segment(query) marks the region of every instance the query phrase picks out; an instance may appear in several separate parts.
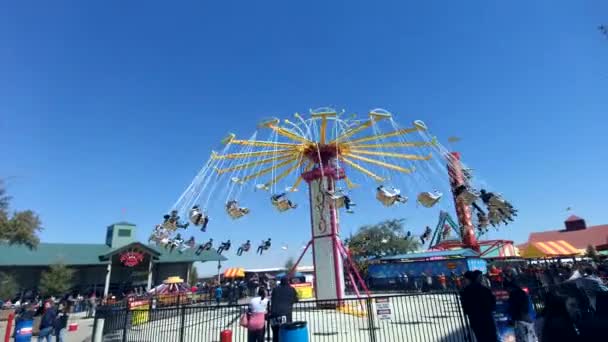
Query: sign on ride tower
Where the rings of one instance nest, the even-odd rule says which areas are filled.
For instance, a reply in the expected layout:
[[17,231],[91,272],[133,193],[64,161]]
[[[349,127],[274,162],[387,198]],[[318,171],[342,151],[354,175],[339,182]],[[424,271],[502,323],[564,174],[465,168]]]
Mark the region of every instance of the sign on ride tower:
[[338,199],[336,199],[336,181],[345,177],[343,169],[333,166],[329,165],[317,167],[302,175],[309,185],[309,191],[311,214],[313,260],[315,272],[315,291],[317,300],[335,300],[344,298],[344,283],[343,260],[338,247],[339,227]]
[[462,230],[461,234],[463,245],[468,248],[470,248],[479,253],[480,249],[475,233],[475,229],[472,220],[471,208],[463,200],[456,197],[455,192],[458,187],[462,185],[468,185],[468,182],[463,172],[460,160],[460,154],[457,152],[451,152],[450,156],[448,159],[448,171],[450,182],[452,192],[454,196],[454,201],[458,220]]

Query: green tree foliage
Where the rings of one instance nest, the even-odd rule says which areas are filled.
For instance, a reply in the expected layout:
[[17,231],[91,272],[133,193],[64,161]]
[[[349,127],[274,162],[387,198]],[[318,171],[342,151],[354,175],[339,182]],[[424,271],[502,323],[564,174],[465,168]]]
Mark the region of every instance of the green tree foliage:
[[30,210],[20,211],[9,213],[10,196],[7,195],[4,183],[0,180],[0,242],[7,242],[11,244],[25,245],[31,249],[36,248],[39,242],[38,233],[42,230],[40,220],[37,214]]
[[72,279],[74,271],[62,264],[54,264],[56,265],[51,265],[49,270],[42,272],[40,282],[40,292],[45,296],[62,296],[68,292],[72,285]]
[[374,225],[368,225],[360,227],[355,235],[350,238],[347,243],[350,252],[353,257],[356,266],[360,274],[364,277],[366,276],[370,258],[380,257],[413,252],[417,250],[421,247],[419,240],[413,237],[406,237],[404,230],[404,219],[393,219],[384,221]]
[[586,251],[586,256],[594,261],[599,261],[600,257],[600,256],[596,249],[593,245],[588,245]]
[[190,269],[188,282],[191,286],[195,286],[197,284],[199,276],[198,277],[198,272],[196,266],[193,264],[192,264]]
[[19,286],[16,280],[12,275],[5,273],[0,272],[0,300],[7,300],[11,299],[12,300],[19,290]]
[[418,250],[421,246],[420,242],[414,237],[406,237],[403,225],[404,219],[393,219],[384,221],[374,225],[367,225],[360,228],[356,234],[349,239],[348,246],[353,256],[357,258],[381,257],[412,252]]
[[292,269],[295,264],[295,262],[293,258],[291,257],[289,257],[286,261],[284,265],[286,272],[288,272]]

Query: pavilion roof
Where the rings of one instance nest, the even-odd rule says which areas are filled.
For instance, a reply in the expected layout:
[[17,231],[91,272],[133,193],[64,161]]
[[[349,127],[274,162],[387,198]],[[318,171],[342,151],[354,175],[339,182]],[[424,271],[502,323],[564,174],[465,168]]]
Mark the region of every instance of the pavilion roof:
[[156,263],[173,263],[192,262],[223,261],[228,259],[218,254],[215,250],[201,252],[198,256],[192,249],[187,250],[182,253],[175,251],[171,253],[154,245],[147,245],[136,242],[132,244],[113,249],[105,244],[80,244],[58,243],[40,243],[36,249],[31,250],[25,246],[15,245],[10,245],[6,243],[0,243],[0,266],[47,266],[59,263],[69,266],[102,265],[107,263],[102,257],[115,253],[119,249],[125,249],[132,245],[137,246],[142,245],[152,254],[157,254]]

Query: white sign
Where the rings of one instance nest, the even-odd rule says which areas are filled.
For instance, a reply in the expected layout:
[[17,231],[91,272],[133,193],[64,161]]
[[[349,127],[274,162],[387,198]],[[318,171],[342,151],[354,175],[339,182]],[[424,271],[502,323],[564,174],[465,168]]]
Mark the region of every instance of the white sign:
[[388,320],[392,319],[392,311],[391,307],[390,298],[377,298],[375,299],[376,305],[376,312],[378,319],[383,320]]

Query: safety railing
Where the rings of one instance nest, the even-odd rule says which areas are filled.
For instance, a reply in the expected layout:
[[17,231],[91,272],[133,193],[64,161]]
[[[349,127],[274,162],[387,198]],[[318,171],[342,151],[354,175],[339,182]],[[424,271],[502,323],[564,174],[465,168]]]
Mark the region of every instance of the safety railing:
[[[361,342],[432,341],[457,342],[462,341],[471,341],[471,334],[466,317],[462,311],[458,292],[444,292],[381,296],[361,299],[351,298],[333,301],[304,301],[296,303],[293,310],[293,321],[306,321],[310,341],[334,342],[343,341]],[[210,341],[219,340],[221,331],[232,330],[232,341],[247,341],[247,329],[239,325],[241,314],[247,310],[247,305],[221,305],[196,304],[170,307],[122,308],[111,308],[101,307],[96,311],[94,330],[94,341]],[[266,339],[272,338],[272,328],[268,325],[266,331]]]

